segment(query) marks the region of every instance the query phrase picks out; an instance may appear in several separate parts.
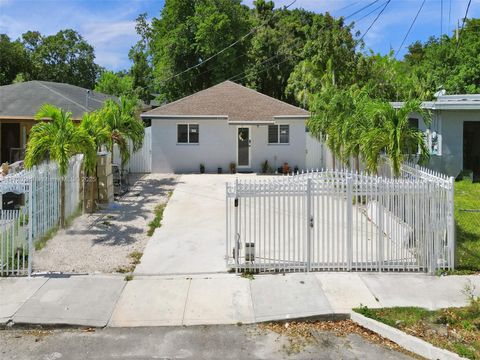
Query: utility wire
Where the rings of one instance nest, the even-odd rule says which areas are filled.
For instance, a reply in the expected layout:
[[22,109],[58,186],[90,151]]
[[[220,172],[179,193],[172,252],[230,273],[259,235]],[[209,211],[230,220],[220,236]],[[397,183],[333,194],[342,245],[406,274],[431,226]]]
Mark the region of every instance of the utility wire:
[[[281,53],[277,53],[277,54],[270,57],[260,63],[259,65],[262,65],[269,62],[273,59],[286,54]],[[227,79],[228,80],[236,80],[235,78],[244,74],[248,71],[250,70],[248,69],[247,69]]]
[[[462,22],[462,26],[459,33],[463,32],[464,27],[468,14],[471,3],[472,0],[469,0],[466,10],[465,15]],[[454,58],[457,52],[461,39],[459,35],[458,39],[454,53]]]
[[411,24],[400,45],[396,53],[395,52],[395,56],[396,58],[398,54],[403,47],[404,44],[407,38],[417,19],[424,5],[426,0],[423,0],[423,1],[414,18]]
[[451,17],[451,6],[452,0],[449,0],[449,8],[448,23],[448,33],[450,34]]
[[344,20],[346,20],[357,14],[371,6],[378,2],[380,0],[375,0],[360,9],[351,14],[344,18]]
[[[267,23],[267,21],[264,22],[264,23],[257,26],[253,28],[246,34],[226,47],[197,64],[194,65],[178,73],[173,75],[166,79],[160,81],[162,82],[166,82],[173,79],[177,77],[206,63],[216,57],[230,48],[243,41],[243,40],[251,35],[258,29]],[[283,8],[287,9],[294,4],[297,0],[293,0],[293,1]],[[276,15],[275,13],[274,16]]]
[[379,9],[386,4],[387,1],[388,3],[388,0],[382,3],[377,7],[354,22],[358,23],[365,18],[369,16],[375,12]]
[[349,8],[359,3],[359,1],[355,1],[355,2],[349,4],[337,10],[333,10],[335,11],[338,12],[348,9],[346,8]]
[[[285,61],[291,60],[288,57],[287,58],[279,62],[275,63],[268,67],[254,72],[256,73],[254,74],[258,74],[268,70],[274,67],[275,66],[282,65],[280,64],[287,62]],[[235,81],[240,81],[246,78],[249,74],[246,75],[238,79],[235,79]]]
[[442,37],[443,33],[443,0],[441,0],[441,4],[440,21],[440,38]]
[[392,0],[388,0],[385,5],[379,13],[374,20],[370,25],[362,36],[359,41],[362,41],[365,36],[366,36],[369,31],[373,26],[385,10],[391,1]]

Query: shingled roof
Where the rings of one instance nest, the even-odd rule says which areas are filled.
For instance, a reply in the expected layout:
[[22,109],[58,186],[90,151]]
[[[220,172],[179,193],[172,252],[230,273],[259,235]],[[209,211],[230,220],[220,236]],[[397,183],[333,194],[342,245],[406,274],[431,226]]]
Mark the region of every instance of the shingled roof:
[[4,86],[0,86],[0,118],[22,118],[29,119],[34,117],[40,107],[46,103],[52,104],[72,113],[73,119],[80,119],[85,112],[90,112],[100,108],[107,99],[116,97],[92,91],[89,94],[87,89],[68,84],[43,81],[29,81]]
[[260,121],[271,120],[275,117],[280,116],[304,117],[310,115],[307,111],[298,107],[289,104],[230,81],[226,81],[173,102],[151,110],[142,114],[142,118],[150,118],[174,116],[228,116],[228,121]]

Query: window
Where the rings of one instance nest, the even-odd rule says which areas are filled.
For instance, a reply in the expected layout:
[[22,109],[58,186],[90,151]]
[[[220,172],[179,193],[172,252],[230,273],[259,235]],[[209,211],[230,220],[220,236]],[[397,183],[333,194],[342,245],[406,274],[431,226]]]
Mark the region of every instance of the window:
[[199,125],[197,124],[177,124],[177,143],[189,143],[198,144],[199,142]]
[[268,128],[268,143],[271,144],[288,144],[289,142],[289,125],[269,125]]

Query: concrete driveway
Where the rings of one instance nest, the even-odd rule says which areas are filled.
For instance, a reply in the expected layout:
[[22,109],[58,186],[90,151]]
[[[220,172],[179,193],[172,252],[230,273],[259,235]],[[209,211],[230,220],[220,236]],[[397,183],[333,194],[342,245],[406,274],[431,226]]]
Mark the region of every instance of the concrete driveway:
[[225,272],[226,268],[225,256],[226,248],[226,200],[225,195],[226,189],[225,182],[234,181],[235,177],[256,177],[256,174],[225,175],[203,174],[188,174],[180,177],[177,181],[177,185],[165,211],[161,228],[157,229],[147,245],[140,263],[135,270],[135,274],[187,274]]

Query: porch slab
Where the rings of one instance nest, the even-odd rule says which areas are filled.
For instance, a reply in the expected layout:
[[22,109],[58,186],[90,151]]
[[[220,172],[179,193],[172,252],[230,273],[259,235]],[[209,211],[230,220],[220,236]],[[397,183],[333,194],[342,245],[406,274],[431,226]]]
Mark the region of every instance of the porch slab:
[[213,279],[192,279],[186,305],[183,325],[222,324],[251,323],[255,322],[252,300],[250,292],[250,280],[233,275],[229,277],[220,277]]
[[480,276],[447,276],[439,277],[422,274],[393,274],[361,274],[359,275],[382,307],[396,307],[411,306],[422,307],[434,310],[439,308],[463,306],[467,304],[467,297],[465,294],[465,287],[471,284],[476,287],[475,294],[480,295]]
[[13,317],[13,323],[61,325],[94,326],[99,327],[106,325],[111,315],[125,283],[122,277],[115,277],[79,276],[81,277],[51,278],[28,300],[24,304]]
[[0,325],[4,325],[8,322],[30,297],[32,297],[49,279],[45,277],[26,278],[22,277],[20,278],[0,278]]
[[253,304],[255,315],[255,321],[286,320],[291,319],[334,314],[333,310],[317,278],[312,274],[288,274],[286,275],[263,275],[257,276],[250,283]]
[[153,277],[136,279],[128,282],[120,298],[108,326],[118,327],[159,326],[176,325],[182,325],[185,306],[190,285],[191,279],[187,278],[179,279],[169,279]]
[[367,306],[371,308],[376,308],[380,307],[380,303],[375,298],[357,273],[315,273],[315,277],[319,280],[325,295],[331,305],[334,312],[343,314],[351,312],[351,309],[363,305]]

